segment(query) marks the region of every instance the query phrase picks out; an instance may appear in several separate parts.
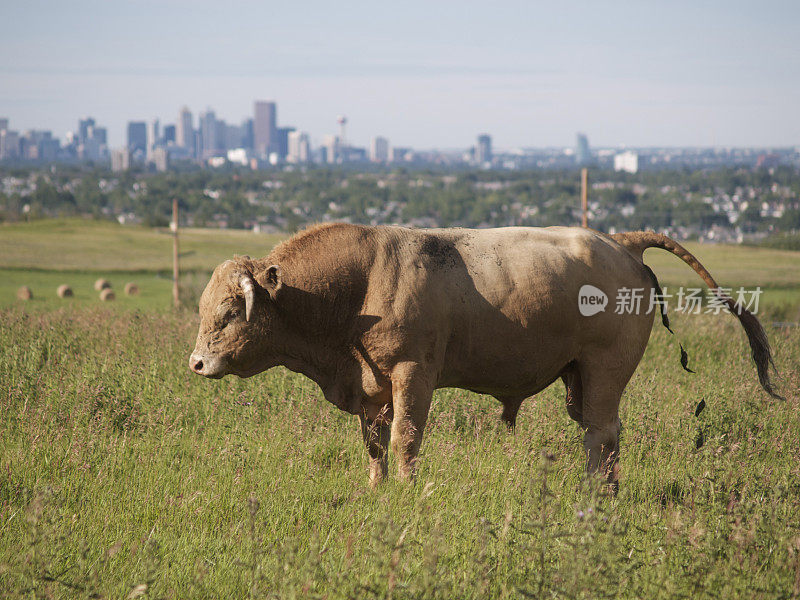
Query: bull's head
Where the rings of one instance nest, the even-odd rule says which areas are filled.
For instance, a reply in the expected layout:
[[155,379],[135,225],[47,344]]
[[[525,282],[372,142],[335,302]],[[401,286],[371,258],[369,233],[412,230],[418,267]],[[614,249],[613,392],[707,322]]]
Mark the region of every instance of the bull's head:
[[217,379],[229,374],[247,377],[254,375],[275,364],[274,350],[269,343],[276,319],[274,300],[281,285],[279,267],[273,266],[261,275],[262,283],[258,282],[253,273],[253,262],[245,257],[227,261],[216,268],[201,297],[199,311],[201,321],[195,348],[190,357],[189,364],[191,370],[203,376]]

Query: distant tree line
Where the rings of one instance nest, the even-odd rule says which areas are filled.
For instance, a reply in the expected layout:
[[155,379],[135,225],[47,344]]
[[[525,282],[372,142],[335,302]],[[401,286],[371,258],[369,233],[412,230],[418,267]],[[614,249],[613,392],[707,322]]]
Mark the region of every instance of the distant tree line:
[[[339,220],[362,223],[394,223],[424,226],[463,226],[467,227],[575,225],[580,222],[579,203],[580,185],[577,171],[473,171],[316,169],[289,171],[252,171],[234,168],[153,174],[133,171],[121,173],[72,166],[44,169],[0,169],[0,221],[77,215],[108,219],[130,217],[149,226],[165,226],[170,218],[173,198],[178,198],[187,225],[238,228],[262,226],[291,232],[311,222]],[[696,232],[718,227],[750,232],[790,233],[800,231],[800,171],[787,167],[770,170],[734,169],[656,171],[631,174],[597,170],[590,171],[591,226],[601,230],[658,229],[682,228]]]

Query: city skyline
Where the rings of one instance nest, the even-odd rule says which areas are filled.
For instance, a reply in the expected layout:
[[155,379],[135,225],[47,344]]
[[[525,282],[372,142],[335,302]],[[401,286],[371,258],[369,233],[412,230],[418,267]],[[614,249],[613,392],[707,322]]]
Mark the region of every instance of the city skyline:
[[571,146],[575,131],[586,131],[596,146],[792,146],[800,142],[800,122],[794,115],[800,96],[800,58],[794,28],[800,14],[797,4],[772,1],[757,6],[742,2],[676,3],[603,6],[580,2],[564,7],[510,3],[489,6],[477,3],[410,4],[399,11],[368,5],[265,6],[250,2],[231,7],[177,1],[107,4],[38,2],[6,5],[0,31],[0,113],[13,118],[16,129],[43,128],[61,137],[80,116],[91,115],[108,126],[109,146],[121,146],[127,120],[174,119],[175,108],[187,104],[195,115],[212,105],[218,114],[234,120],[251,113],[252,98],[274,98],[281,106],[280,120],[311,133],[314,145],[336,130],[336,114],[351,116],[348,138],[363,147],[377,134],[416,148],[457,148],[472,145],[476,131],[491,131],[497,148]]

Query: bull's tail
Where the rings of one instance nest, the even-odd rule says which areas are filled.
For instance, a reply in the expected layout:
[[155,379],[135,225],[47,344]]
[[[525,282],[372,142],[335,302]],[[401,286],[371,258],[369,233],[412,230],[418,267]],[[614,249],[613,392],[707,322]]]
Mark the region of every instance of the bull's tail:
[[776,391],[770,379],[769,367],[775,368],[769,343],[765,330],[754,314],[722,292],[714,279],[701,263],[689,251],[667,236],[653,232],[621,232],[610,236],[618,243],[641,261],[643,251],[651,247],[664,249],[676,255],[694,270],[738,319],[747,335],[761,386],[772,398],[783,399]]

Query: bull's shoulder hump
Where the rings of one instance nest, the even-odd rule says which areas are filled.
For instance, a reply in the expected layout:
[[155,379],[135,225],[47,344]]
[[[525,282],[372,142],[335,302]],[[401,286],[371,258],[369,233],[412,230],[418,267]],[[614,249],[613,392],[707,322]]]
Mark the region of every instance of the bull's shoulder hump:
[[374,235],[375,227],[345,223],[326,223],[311,226],[277,245],[268,256],[272,260],[277,261],[293,255],[307,251],[316,246],[324,246],[332,243],[337,245],[344,244],[358,244],[363,243]]

